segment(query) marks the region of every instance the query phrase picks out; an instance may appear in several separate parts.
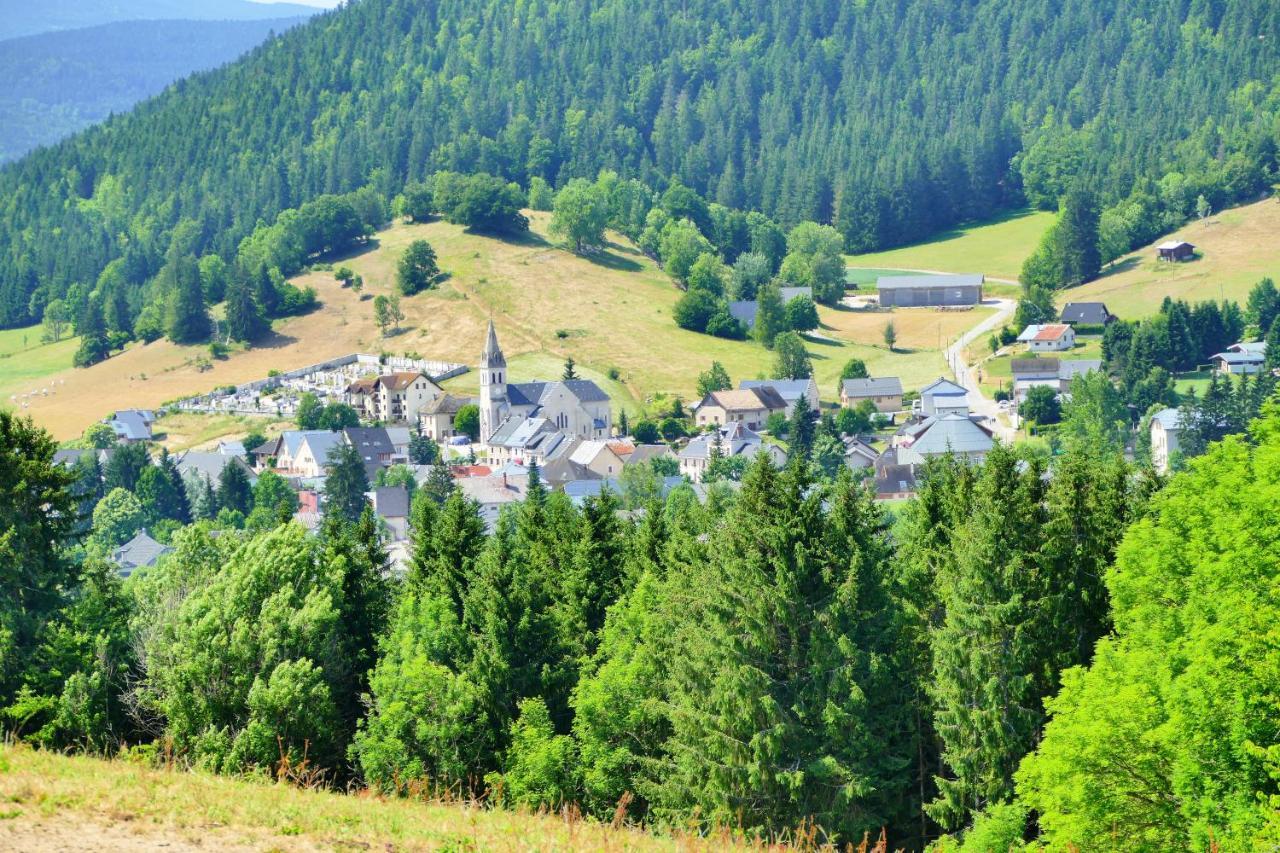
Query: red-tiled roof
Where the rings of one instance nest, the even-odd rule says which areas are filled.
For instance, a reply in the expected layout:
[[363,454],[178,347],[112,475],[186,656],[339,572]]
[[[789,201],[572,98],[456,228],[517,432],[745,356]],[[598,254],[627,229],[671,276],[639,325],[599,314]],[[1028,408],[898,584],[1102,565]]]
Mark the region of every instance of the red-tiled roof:
[[1039,341],[1055,341],[1063,337],[1070,328],[1068,324],[1049,324],[1041,327],[1033,339]]

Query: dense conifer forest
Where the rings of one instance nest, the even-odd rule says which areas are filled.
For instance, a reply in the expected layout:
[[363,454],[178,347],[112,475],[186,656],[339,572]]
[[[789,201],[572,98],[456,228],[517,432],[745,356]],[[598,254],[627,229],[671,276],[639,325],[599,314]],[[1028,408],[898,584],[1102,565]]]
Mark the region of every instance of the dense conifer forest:
[[316,196],[370,187],[388,198],[436,171],[487,172],[526,186],[536,177],[557,186],[608,168],[662,190],[674,178],[726,207],[759,210],[787,226],[806,220],[834,223],[851,251],[899,243],[1024,200],[1051,208],[1075,181],[1085,181],[1104,207],[1155,197],[1165,222],[1181,223],[1203,194],[1214,208],[1265,192],[1276,174],[1280,9],[1265,0],[1156,0],[973,2],[667,0],[633,3],[544,2],[360,0],[265,45],[239,64],[191,79],[134,111],[0,171],[0,324],[27,323],[76,282],[90,287],[110,260],[129,253],[135,292],[159,270],[176,234],[187,251],[233,258],[238,242],[259,224]]

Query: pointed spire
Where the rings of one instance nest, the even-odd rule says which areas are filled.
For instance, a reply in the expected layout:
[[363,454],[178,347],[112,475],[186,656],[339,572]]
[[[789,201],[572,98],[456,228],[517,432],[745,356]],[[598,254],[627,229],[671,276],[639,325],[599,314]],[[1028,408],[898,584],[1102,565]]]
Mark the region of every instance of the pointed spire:
[[481,366],[485,368],[500,367],[506,367],[505,358],[498,343],[496,331],[493,321],[489,322],[486,342],[482,354]]

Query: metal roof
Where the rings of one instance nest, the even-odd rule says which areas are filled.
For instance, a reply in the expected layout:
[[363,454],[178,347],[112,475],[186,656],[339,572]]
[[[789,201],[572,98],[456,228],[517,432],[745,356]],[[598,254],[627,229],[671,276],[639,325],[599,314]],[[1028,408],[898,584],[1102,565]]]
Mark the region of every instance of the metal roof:
[[904,392],[899,377],[882,377],[878,378],[845,379],[842,384],[842,393],[848,397],[899,396]]
[[916,453],[923,455],[941,455],[950,452],[958,453],[985,452],[990,450],[994,444],[991,435],[975,423],[967,416],[956,414],[950,414],[940,417],[911,444],[910,449]]
[[882,276],[877,279],[877,289],[935,288],[960,287],[974,287],[981,286],[986,278],[981,274],[949,274],[943,275]]

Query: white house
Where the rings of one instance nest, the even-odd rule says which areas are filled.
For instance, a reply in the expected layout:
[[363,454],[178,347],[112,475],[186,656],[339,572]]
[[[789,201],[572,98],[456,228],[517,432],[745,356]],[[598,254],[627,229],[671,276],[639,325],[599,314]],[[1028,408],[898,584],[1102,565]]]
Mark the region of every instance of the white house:
[[739,383],[739,390],[748,390],[768,387],[773,389],[787,404],[789,413],[794,410],[797,401],[803,398],[806,402],[809,410],[819,410],[819,390],[816,381],[812,378],[794,380],[746,380]]
[[966,389],[944,378],[940,378],[924,388],[920,393],[920,409],[926,417],[940,416],[947,414],[958,414],[967,415],[969,409]]
[[345,395],[347,400],[361,415],[363,419],[389,424],[415,422],[420,412],[444,392],[437,384],[421,372],[394,372],[386,374],[358,379],[347,387]]
[[1036,324],[1028,325],[1016,340],[1027,344],[1028,352],[1054,352],[1070,350],[1075,344],[1075,331],[1069,324]]
[[1160,473],[1165,473],[1169,470],[1170,456],[1180,448],[1179,439],[1182,427],[1180,414],[1178,410],[1171,408],[1166,408],[1152,415],[1150,422],[1150,442],[1153,467]]
[[975,464],[981,463],[994,445],[992,434],[965,414],[947,414],[927,419],[910,432],[900,435],[896,446],[898,463],[905,465],[921,465],[929,458],[945,455],[949,453]]
[[293,430],[282,433],[277,440],[275,451],[272,455],[276,460],[276,468],[283,473],[304,478],[313,478],[325,476],[331,452],[344,442],[342,433],[318,430],[304,431]]
[[1266,347],[1266,342],[1241,342],[1228,347],[1226,351],[1211,356],[1211,360],[1216,364],[1218,370],[1225,374],[1255,374],[1262,371],[1265,363]]
[[703,434],[693,439],[678,454],[680,473],[695,483],[700,483],[717,445],[725,458],[744,457],[750,459],[762,452],[769,454],[775,466],[785,465],[787,457],[785,451],[777,445],[764,443],[760,435],[749,429],[739,422],[731,422],[711,432]]

